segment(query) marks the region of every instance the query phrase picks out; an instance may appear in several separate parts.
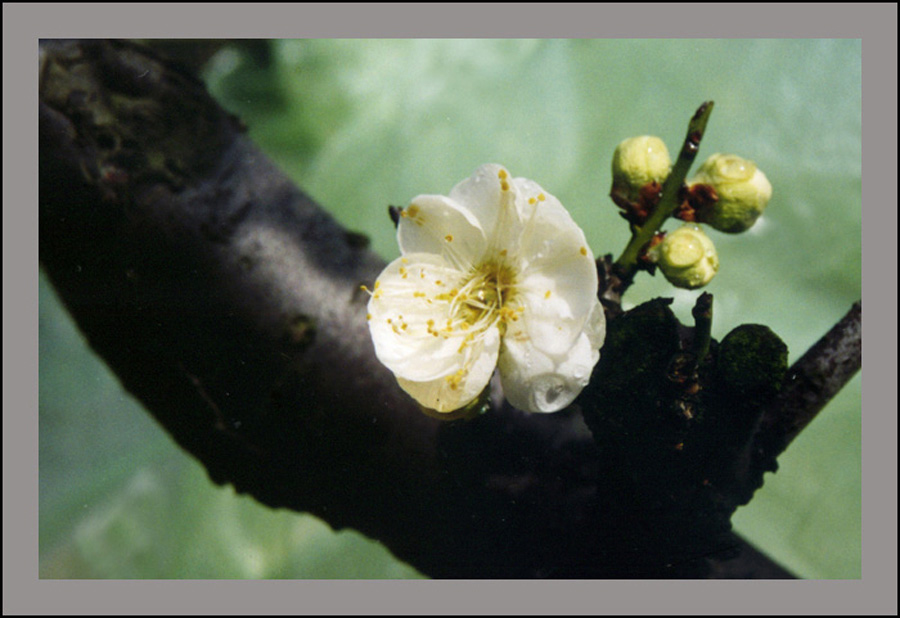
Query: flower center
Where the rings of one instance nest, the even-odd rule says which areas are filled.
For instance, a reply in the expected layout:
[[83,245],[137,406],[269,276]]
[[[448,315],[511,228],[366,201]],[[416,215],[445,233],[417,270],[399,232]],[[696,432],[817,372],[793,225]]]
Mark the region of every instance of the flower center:
[[514,270],[501,261],[488,261],[476,267],[451,301],[451,314],[455,320],[462,320],[465,329],[473,328],[478,332],[498,323],[502,335],[508,322],[517,320],[524,308],[514,302],[516,295],[516,279]]

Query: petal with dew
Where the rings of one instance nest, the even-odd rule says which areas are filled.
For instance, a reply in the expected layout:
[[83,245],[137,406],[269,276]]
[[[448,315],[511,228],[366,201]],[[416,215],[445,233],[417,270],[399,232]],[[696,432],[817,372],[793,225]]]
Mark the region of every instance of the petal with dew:
[[574,344],[566,353],[559,355],[550,355],[533,346],[525,330],[508,333],[504,341],[504,348],[498,360],[505,398],[515,407],[530,412],[554,412],[569,406],[588,383],[591,373],[599,358],[598,341],[602,341],[602,333],[606,331],[598,301],[599,314],[593,311],[590,321],[591,328],[579,334]]

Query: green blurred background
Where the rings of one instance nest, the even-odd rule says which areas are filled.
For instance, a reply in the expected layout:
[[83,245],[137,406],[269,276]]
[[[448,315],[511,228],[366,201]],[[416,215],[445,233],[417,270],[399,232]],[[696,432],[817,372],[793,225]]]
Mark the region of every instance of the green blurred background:
[[[639,134],[658,134],[676,154],[691,115],[705,99],[716,103],[699,158],[726,151],[754,160],[770,179],[775,193],[763,219],[747,234],[730,236],[710,230],[721,260],[720,273],[706,289],[715,296],[714,337],[720,338],[740,323],[766,323],[787,342],[792,363],[848,310],[861,294],[861,42],[855,40],[323,40],[251,41],[223,44],[205,65],[203,76],[218,101],[247,122],[250,136],[307,192],[349,228],[371,236],[373,249],[389,260],[398,253],[386,205],[402,205],[418,193],[444,193],[484,162],[504,163],[514,175],[532,178],[560,199],[585,231],[594,254],[620,253],[628,239],[627,227],[608,198],[611,153],[621,139]],[[43,277],[40,288],[40,576],[46,578],[414,578],[422,575],[394,559],[384,547],[351,531],[335,532],[314,517],[265,507],[210,482],[198,462],[179,449],[90,350]],[[735,529],[793,572],[804,578],[859,578],[861,542],[861,381],[858,375],[792,445],[751,504],[737,511]],[[675,291],[660,277],[642,276],[626,295],[627,307],[656,296],[675,297],[675,312],[687,323],[697,292]]]

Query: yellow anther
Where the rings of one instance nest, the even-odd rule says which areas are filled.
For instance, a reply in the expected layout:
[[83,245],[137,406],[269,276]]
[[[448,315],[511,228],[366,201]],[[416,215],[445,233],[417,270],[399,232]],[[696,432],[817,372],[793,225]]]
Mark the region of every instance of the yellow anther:
[[509,189],[509,185],[507,181],[503,180],[501,182],[501,189],[504,191],[508,191]]
[[372,314],[371,313],[367,313],[366,318],[367,320],[371,320],[372,316]]
[[546,198],[545,194],[542,193],[537,196],[537,199],[542,202],[546,200]]
[[413,296],[416,298],[422,298],[426,296],[427,295],[423,292],[419,292],[417,291],[413,293]]
[[581,247],[580,250],[581,255],[583,256],[587,256],[588,254],[588,252],[586,248],[585,247]]
[[502,180],[507,178],[508,176],[506,170],[502,169],[500,169],[498,173],[498,177]]
[[462,381],[466,374],[465,374],[464,370],[458,370],[455,374],[445,377],[445,381],[447,382],[449,386],[452,390],[456,390],[460,385]]
[[507,306],[500,308],[499,314],[501,321],[505,322],[509,321],[513,321],[518,319],[515,314],[514,310]]
[[528,201],[529,204],[533,205],[535,204],[537,200],[533,197],[530,197]]
[[453,236],[452,234],[448,234],[444,237],[447,242],[452,242],[453,240]]
[[545,293],[544,297],[545,299],[549,299],[551,295],[551,291],[549,290],[548,289]]

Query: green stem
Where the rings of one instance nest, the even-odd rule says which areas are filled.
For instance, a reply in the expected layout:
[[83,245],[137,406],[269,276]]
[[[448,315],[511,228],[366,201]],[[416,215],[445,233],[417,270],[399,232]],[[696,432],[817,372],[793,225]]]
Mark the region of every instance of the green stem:
[[620,276],[624,280],[630,280],[637,270],[638,259],[642,250],[667,219],[679,205],[678,197],[688,172],[696,157],[713,105],[713,101],[707,101],[700,106],[690,121],[686,137],[678,157],[669,175],[663,185],[661,197],[658,205],[643,226],[634,229],[633,236],[621,255],[615,263]]

